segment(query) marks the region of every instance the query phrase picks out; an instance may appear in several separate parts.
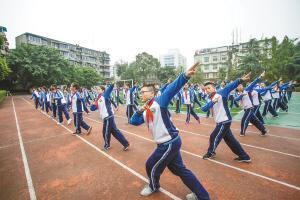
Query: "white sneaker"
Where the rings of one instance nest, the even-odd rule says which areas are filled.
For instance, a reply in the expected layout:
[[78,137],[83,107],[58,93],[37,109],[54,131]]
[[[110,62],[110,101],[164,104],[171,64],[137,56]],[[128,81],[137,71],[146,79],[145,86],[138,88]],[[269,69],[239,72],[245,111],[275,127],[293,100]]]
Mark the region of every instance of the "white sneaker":
[[58,125],[62,125],[62,123],[58,122],[57,123]]
[[69,126],[72,120],[71,117],[67,122],[67,123]]
[[149,187],[151,186],[147,185],[146,185],[140,193],[140,195],[144,196],[148,196],[152,194],[153,193],[155,192]]
[[193,193],[189,193],[191,194],[186,195],[186,199],[189,200],[197,200],[197,198],[195,194]]

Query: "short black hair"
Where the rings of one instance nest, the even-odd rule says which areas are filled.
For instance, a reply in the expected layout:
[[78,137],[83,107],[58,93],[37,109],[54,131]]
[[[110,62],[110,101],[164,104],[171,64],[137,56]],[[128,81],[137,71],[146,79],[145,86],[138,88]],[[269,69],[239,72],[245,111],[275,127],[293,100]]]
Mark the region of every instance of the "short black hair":
[[71,85],[73,87],[77,90],[79,90],[80,89],[79,84],[73,82]]
[[215,87],[215,83],[210,81],[209,81],[203,84],[205,85],[203,86],[212,85]]
[[158,84],[152,83],[144,83],[142,87],[143,88],[144,87],[148,87],[153,89],[154,94],[156,94],[158,91],[156,87],[154,86]]

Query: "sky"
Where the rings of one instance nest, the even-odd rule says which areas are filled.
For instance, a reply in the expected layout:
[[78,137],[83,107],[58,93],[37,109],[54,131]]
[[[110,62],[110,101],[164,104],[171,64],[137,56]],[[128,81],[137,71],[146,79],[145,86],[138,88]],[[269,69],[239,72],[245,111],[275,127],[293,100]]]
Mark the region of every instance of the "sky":
[[300,37],[300,0],[294,0],[104,0],[0,0],[0,25],[7,28],[7,37],[11,48],[15,48],[15,37],[27,32],[74,44],[78,44],[84,47],[109,52],[111,59],[111,65],[120,60],[132,62],[137,54],[145,51],[157,58],[162,54],[167,53],[168,49],[177,48],[187,59],[188,66],[192,64],[194,52],[198,49],[230,45],[232,41],[232,30],[238,30],[240,42],[245,42],[252,38],[258,38],[275,36],[280,40],[286,35],[292,38]]

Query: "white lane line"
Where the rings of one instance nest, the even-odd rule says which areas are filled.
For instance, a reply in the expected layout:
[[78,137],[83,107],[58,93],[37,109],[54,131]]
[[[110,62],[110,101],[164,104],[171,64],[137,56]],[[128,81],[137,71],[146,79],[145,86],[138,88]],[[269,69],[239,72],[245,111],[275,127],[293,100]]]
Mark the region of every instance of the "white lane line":
[[[265,176],[260,174],[242,169],[225,163],[210,159],[207,159],[210,161],[223,166],[248,174],[273,182],[289,187],[300,191],[300,187],[281,181]],[[154,143],[154,141],[150,139],[125,130],[121,129],[120,130],[124,132],[132,135],[137,137]],[[202,156],[198,155],[188,151],[181,149],[181,151],[185,153],[202,159]],[[92,119],[88,117],[84,117],[90,120],[100,124],[102,122]]]
[[19,125],[19,124],[15,108],[15,106],[14,102],[13,97],[11,97],[12,99],[13,110],[14,112],[16,124],[18,135],[20,147],[21,152],[22,156],[23,163],[26,177],[28,188],[31,200],[35,200],[37,199],[36,197],[35,190],[33,184],[31,175],[29,167],[27,158],[26,153],[24,146],[23,141],[20,130]]
[[[267,151],[276,153],[289,156],[297,158],[300,158],[300,156],[298,155],[287,153],[271,149],[266,148],[253,145],[243,143],[239,143],[245,146],[253,148]],[[185,132],[190,134],[202,137],[209,138],[209,136],[198,133],[193,132],[184,130],[183,129],[179,129],[179,131]],[[126,119],[128,118],[124,117],[116,115],[117,117]]]
[[[103,155],[126,170],[128,171],[142,180],[148,183],[149,183],[148,179],[139,173],[135,171],[121,162],[114,158],[97,147],[93,144],[88,141],[82,137],[78,135],[76,135],[78,139],[82,140],[85,143]],[[171,198],[175,200],[180,200],[182,199],[176,196],[170,192],[161,187],[160,187],[159,191],[160,191]],[[73,131],[68,128],[64,125],[61,125],[61,127],[62,127],[68,131],[68,132],[73,133]],[[39,110],[40,112],[48,117],[49,116]],[[30,104],[31,105],[27,100],[23,98],[23,100]],[[56,122],[53,118],[52,120]]]

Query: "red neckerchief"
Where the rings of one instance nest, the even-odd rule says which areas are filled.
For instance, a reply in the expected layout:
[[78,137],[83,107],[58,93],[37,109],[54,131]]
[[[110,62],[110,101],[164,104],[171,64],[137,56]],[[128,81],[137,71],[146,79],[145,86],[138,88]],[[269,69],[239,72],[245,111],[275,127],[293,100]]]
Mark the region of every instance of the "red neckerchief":
[[78,92],[75,92],[71,97],[71,106],[72,104],[73,96]]
[[212,92],[214,93],[211,93],[210,97],[211,99],[212,100],[216,93],[217,92]]
[[149,122],[153,122],[154,116],[151,110],[150,109],[150,108],[152,105],[154,101],[154,97],[153,100],[152,98],[148,104],[147,103],[146,112],[146,118],[148,126],[149,129]]
[[98,102],[98,101],[101,97],[103,95],[99,94],[97,100],[96,101],[96,105],[97,109],[99,109]]

